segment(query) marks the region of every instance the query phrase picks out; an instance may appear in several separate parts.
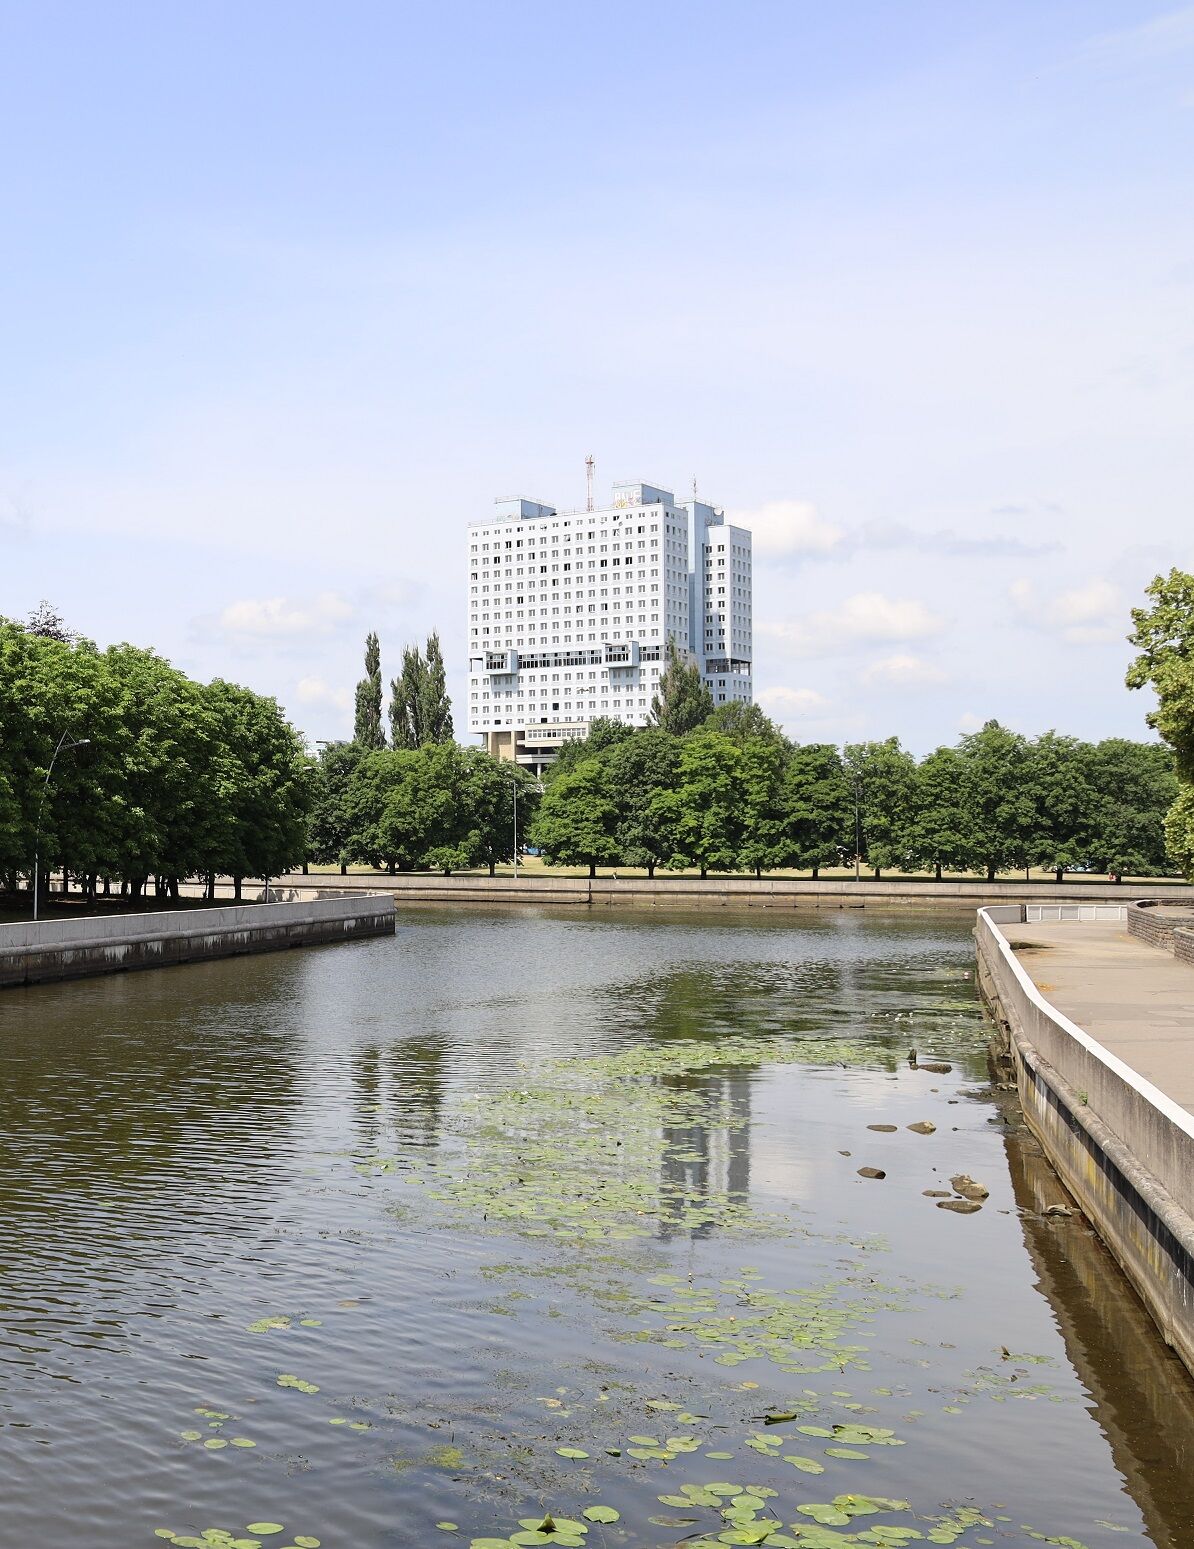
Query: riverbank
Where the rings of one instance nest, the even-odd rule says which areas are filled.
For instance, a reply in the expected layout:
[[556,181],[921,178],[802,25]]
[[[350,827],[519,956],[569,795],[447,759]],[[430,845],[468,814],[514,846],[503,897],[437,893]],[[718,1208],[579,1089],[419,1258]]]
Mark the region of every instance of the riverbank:
[[[961,879],[935,880],[824,878],[658,876],[654,877],[599,876],[595,878],[543,875],[513,877],[416,873],[327,874],[284,876],[277,885],[344,891],[363,889],[391,893],[398,905],[565,905],[597,909],[864,909],[952,908],[972,911],[978,904],[1023,898],[1024,882]],[[1100,880],[1075,879],[1061,885],[1040,884],[1049,900],[1124,902],[1126,896],[1194,904],[1194,887],[1182,884],[1133,885],[1129,896],[1124,885]]]
[[307,897],[303,900],[129,914],[96,914],[68,920],[53,919],[0,926],[0,988],[13,988],[54,981],[158,967],[394,933],[394,903],[390,895],[359,895],[334,898]]
[[1014,1072],[1025,1118],[1058,1173],[1134,1286],[1169,1344],[1194,1374],[1194,1084],[1189,1077],[1190,1005],[1194,1000],[1194,968],[1128,935],[1128,905],[1113,919],[1033,919],[1033,906],[996,906],[979,911],[976,933],[979,985],[998,1028],[998,1048]]

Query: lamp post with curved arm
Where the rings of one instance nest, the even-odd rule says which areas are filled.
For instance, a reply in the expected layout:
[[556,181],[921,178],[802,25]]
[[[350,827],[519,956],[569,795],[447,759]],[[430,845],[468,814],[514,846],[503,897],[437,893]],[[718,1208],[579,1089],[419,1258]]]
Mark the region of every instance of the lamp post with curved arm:
[[60,738],[50,761],[40,798],[35,833],[35,847],[33,881],[33,919],[37,922],[38,916],[40,869],[39,853],[41,828],[45,800],[56,759],[63,750],[89,745],[90,738],[70,740],[70,732],[64,732]]

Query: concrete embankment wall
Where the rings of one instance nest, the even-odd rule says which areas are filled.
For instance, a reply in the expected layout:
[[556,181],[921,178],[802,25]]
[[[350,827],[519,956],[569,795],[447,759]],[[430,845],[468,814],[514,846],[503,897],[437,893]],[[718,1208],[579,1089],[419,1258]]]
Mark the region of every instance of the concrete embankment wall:
[[190,962],[393,933],[395,928],[394,901],[390,895],[357,895],[335,898],[312,898],[301,901],[131,914],[94,915],[70,920],[29,922],[0,927],[0,988]]
[[[357,885],[392,893],[399,904],[550,905],[638,909],[766,909],[819,908],[826,909],[957,908],[972,911],[979,903],[1024,897],[1024,884],[954,880],[911,882],[892,880],[738,878],[661,876],[656,878],[603,876],[593,879],[538,874],[526,877],[399,873],[394,876],[371,874],[367,877],[329,875],[282,879],[282,886],[299,883],[317,888],[324,883],[342,888]],[[1049,899],[1124,902],[1124,886],[1105,882],[1082,882],[1049,889]],[[1185,902],[1194,910],[1194,889],[1180,885],[1133,890],[1132,897],[1156,896]]]
[[998,905],[978,910],[976,937],[980,986],[999,1028],[1004,1051],[1013,1061],[1021,1103],[1027,1120],[1061,1178],[1137,1290],[1169,1344],[1194,1373],[1194,1118],[1048,1003],[1019,962],[1005,932],[1028,919],[1024,905]]

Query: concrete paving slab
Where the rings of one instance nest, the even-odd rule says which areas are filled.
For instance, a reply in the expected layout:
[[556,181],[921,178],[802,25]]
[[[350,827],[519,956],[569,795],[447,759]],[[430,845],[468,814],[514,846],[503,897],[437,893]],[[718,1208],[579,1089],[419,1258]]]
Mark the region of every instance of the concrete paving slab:
[[1061,1012],[1189,1112],[1194,1113],[1194,968],[1128,935],[1124,921],[1055,921],[1030,924],[1009,924],[1003,928],[1024,969],[1044,996]]

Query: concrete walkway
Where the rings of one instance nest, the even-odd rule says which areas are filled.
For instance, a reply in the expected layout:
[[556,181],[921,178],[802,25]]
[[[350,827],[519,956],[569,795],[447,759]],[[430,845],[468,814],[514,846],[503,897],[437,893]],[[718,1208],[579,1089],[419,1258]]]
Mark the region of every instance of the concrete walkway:
[[1194,1114],[1194,968],[1129,936],[1124,922],[1063,921],[1007,925],[1002,928],[1022,965],[1042,994],[1061,1012],[1172,1099]]

